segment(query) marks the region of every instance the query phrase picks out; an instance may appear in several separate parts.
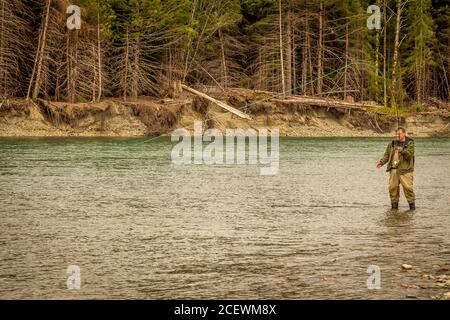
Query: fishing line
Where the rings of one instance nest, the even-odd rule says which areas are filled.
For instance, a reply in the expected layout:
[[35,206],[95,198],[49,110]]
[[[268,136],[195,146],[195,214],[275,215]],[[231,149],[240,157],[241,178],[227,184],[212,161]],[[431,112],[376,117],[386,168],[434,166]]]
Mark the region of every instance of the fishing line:
[[[280,93],[255,101],[251,103],[245,103],[245,105],[241,107],[234,108],[245,113],[248,111],[249,106],[252,106],[262,102],[282,96],[285,96],[285,94],[293,91],[298,89],[302,89],[306,86],[314,83],[320,79],[323,79],[348,68],[353,65],[366,65],[370,67],[372,66],[368,63],[362,60],[360,61],[356,61],[322,75],[314,78],[313,80],[308,81],[290,89]],[[159,135],[159,136],[134,143],[137,144],[141,144],[153,141],[160,138],[165,135]],[[223,114],[215,117],[203,119],[203,121],[215,120],[219,117],[225,117],[229,114]]]

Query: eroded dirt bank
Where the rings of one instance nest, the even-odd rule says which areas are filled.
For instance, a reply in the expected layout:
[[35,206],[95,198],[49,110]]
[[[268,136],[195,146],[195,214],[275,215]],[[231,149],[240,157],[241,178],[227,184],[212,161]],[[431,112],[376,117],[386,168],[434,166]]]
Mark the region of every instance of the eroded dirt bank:
[[[183,127],[193,131],[193,121],[202,119],[205,128],[217,128],[223,130],[227,128],[279,128],[281,135],[294,137],[322,136],[326,137],[333,136],[349,137],[354,136],[390,136],[397,125],[396,116],[381,113],[369,108],[360,110],[336,108],[331,104],[327,106],[312,106],[302,103],[273,101],[267,98],[267,93],[241,92],[216,93],[215,97],[251,115],[252,120],[243,119],[202,99],[185,94],[175,99],[156,99],[142,98],[126,102],[114,99],[107,99],[97,103],[81,103],[73,104],[42,101],[8,100],[2,102],[0,109],[0,136],[7,137],[44,136],[94,136],[123,137],[151,136],[171,133],[174,129]],[[441,136],[450,137],[450,112],[445,110],[429,113],[424,112],[401,116],[400,124],[405,127],[412,136],[419,137]]]

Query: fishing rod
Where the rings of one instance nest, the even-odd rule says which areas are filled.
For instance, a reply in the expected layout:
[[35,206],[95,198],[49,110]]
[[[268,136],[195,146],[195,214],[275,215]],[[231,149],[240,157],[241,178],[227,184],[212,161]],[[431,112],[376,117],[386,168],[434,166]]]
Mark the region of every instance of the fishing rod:
[[395,106],[396,104],[396,111],[397,125],[397,131],[398,131],[400,126],[399,125],[399,114],[398,109],[398,105],[396,102]]

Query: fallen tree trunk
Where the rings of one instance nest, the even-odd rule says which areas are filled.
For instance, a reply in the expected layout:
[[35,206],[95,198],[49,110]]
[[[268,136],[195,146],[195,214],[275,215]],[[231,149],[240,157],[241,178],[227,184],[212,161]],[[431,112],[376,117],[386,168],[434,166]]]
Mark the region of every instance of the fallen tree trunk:
[[371,105],[359,103],[353,103],[336,100],[321,99],[302,97],[291,97],[288,99],[280,99],[274,98],[267,100],[272,102],[281,103],[295,103],[306,104],[312,106],[329,107],[349,109],[355,109],[365,111],[367,107],[371,107]]
[[242,118],[251,120],[252,118],[247,114],[222,102],[211,97],[203,93],[196,90],[185,85],[182,85],[182,89],[183,89],[191,93],[208,100],[223,108],[232,113]]

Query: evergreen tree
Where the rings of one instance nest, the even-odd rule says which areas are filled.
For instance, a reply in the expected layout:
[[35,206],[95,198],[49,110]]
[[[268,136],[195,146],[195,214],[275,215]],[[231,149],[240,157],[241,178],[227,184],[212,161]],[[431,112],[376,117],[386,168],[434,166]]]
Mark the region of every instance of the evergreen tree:
[[441,0],[433,0],[433,19],[435,22],[437,27],[436,38],[438,43],[435,48],[434,52],[437,65],[433,73],[435,81],[433,82],[435,90],[434,95],[442,99],[450,100],[450,0],[443,1]]
[[431,0],[411,0],[407,8],[408,23],[406,43],[408,50],[405,50],[406,55],[404,59],[405,63],[407,79],[412,85],[408,86],[416,101],[420,104],[424,98],[427,98],[429,93],[430,67],[435,64],[432,50],[435,43],[434,23],[431,16]]

